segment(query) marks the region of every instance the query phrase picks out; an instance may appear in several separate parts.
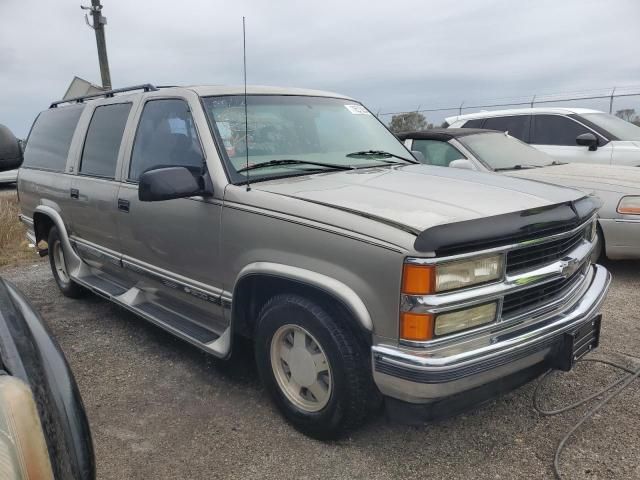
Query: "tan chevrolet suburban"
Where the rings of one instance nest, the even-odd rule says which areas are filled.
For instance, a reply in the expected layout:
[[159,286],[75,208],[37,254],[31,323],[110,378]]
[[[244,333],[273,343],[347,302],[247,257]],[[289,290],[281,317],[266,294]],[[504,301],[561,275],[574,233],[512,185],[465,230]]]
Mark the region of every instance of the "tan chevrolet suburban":
[[339,94],[290,88],[249,87],[245,96],[243,87],[202,86],[161,88],[145,85],[52,104],[38,116],[30,133],[18,178],[21,218],[42,255],[49,254],[53,275],[62,293],[73,298],[91,290],[220,358],[231,355],[233,335],[243,335],[254,340],[257,366],[265,387],[286,418],[301,431],[318,438],[336,437],[361,423],[382,400],[392,419],[418,423],[459,410],[528,381],[548,368],[570,369],[577,358],[598,345],[601,307],[611,276],[601,265],[591,265],[598,201],[576,190],[490,174],[422,165],[361,103]]

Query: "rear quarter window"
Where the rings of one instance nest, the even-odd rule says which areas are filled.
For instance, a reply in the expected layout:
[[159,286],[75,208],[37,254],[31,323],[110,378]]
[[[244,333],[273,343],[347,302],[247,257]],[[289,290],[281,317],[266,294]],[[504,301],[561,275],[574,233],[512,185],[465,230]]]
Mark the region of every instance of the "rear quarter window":
[[42,112],[37,118],[29,135],[25,150],[23,167],[39,168],[56,171],[64,171],[73,135],[85,105],[74,105],[65,107],[53,108]]

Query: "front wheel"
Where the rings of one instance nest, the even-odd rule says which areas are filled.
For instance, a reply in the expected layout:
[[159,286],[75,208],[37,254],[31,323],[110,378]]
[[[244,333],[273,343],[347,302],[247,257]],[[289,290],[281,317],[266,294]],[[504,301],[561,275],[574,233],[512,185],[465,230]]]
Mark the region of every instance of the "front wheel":
[[297,429],[314,438],[323,439],[337,438],[360,424],[366,418],[368,401],[372,387],[371,373],[366,350],[348,329],[319,305],[298,295],[278,295],[270,300],[260,311],[255,337],[256,357],[259,372],[266,389],[282,413]]

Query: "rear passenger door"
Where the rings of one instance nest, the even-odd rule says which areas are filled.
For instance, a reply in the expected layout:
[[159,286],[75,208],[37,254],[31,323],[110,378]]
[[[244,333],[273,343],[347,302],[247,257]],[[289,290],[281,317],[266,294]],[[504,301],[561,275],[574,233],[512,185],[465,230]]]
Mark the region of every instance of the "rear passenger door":
[[[580,123],[571,118],[561,115],[541,114],[533,116],[530,144],[553,157],[558,161],[565,162],[599,163],[610,164],[612,156],[612,145],[599,135]],[[576,145],[576,137],[585,133],[591,133],[598,137],[602,145],[594,151],[590,151],[587,147]]]
[[74,226],[71,238],[82,258],[92,265],[105,270],[119,270],[120,250],[118,228],[116,220],[118,183],[118,166],[121,160],[121,149],[123,137],[132,107],[131,102],[118,102],[113,104],[99,105],[93,110],[86,132],[82,149],[76,168],[77,172],[70,189],[71,211]]

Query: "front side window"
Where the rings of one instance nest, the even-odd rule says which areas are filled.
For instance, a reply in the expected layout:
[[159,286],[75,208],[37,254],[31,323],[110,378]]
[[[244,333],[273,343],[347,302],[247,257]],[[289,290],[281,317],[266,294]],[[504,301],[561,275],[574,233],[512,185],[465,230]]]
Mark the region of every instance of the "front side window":
[[203,103],[211,125],[223,150],[226,164],[232,182],[244,182],[247,177],[247,146],[251,181],[321,171],[333,168],[357,168],[367,166],[411,162],[411,155],[396,137],[383,126],[380,121],[361,105],[345,99],[306,96],[248,95],[247,100],[248,139],[245,133],[245,119],[244,96],[224,96],[203,98]]
[[199,141],[192,116],[186,101],[179,99],[149,100],[145,105],[139,123],[133,147],[129,176],[129,180],[137,181],[142,173],[151,169],[180,166],[187,168],[195,174],[201,173],[204,163],[204,156]]
[[425,159],[425,163],[431,165],[448,167],[452,161],[465,158],[463,154],[450,144],[446,142],[442,141],[426,139],[415,139],[412,146],[412,150],[420,151],[423,155]]
[[80,169],[80,174],[109,178],[114,178],[118,156],[126,123],[131,107],[131,103],[124,103],[97,107],[94,112],[87,133],[81,160]]
[[41,113],[36,120],[31,130],[25,150],[23,166],[58,171],[64,171],[72,139],[80,117],[86,105],[73,105],[49,109]]
[[527,115],[512,115],[514,116],[495,117],[487,118],[482,128],[506,132],[511,136],[524,141],[528,140],[529,133],[530,117]]
[[536,115],[534,118],[531,139],[530,143],[538,145],[576,146],[576,137],[585,133],[592,133],[587,128],[566,117],[558,115]]

